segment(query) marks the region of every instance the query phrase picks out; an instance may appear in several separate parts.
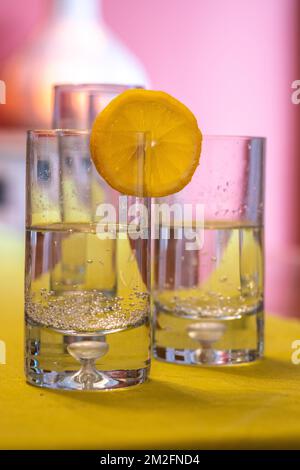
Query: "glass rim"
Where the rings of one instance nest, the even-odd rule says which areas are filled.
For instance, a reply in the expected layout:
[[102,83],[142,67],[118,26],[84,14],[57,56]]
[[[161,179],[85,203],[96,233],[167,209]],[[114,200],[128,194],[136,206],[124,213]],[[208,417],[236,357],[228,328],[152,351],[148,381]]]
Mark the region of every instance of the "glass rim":
[[91,130],[87,129],[62,129],[56,128],[58,129],[33,129],[27,130],[27,136],[29,137],[33,136],[42,137],[55,137],[63,135],[69,136],[76,135],[81,135],[85,136],[90,134]]
[[[83,129],[61,128],[54,129],[31,129],[27,130],[27,135],[30,136],[34,135],[43,137],[53,137],[61,135],[88,135],[91,133],[91,129]],[[266,142],[266,137],[261,136],[239,135],[207,134],[203,134],[203,141],[222,140],[236,140],[245,141],[258,140],[262,142]],[[151,131],[139,131],[137,130],[127,131],[102,131],[103,133],[118,134],[133,134],[140,135],[151,134]]]
[[121,91],[127,88],[143,88],[143,85],[133,84],[107,83],[77,83],[79,84],[73,83],[58,83],[53,85],[53,89],[56,91],[59,90],[66,91],[70,90],[71,91],[81,90],[85,91],[85,90],[98,92],[99,91],[105,91],[112,90],[112,92],[117,91],[115,92]]
[[[51,137],[72,136],[90,136],[91,132],[91,129],[65,129],[35,129],[27,130],[27,137]],[[120,134],[122,135],[127,134],[125,135],[149,136],[151,132],[147,131],[107,131],[103,130],[98,132],[99,133],[111,135]]]
[[266,137],[264,136],[248,135],[244,135],[224,134],[203,134],[203,139],[208,140],[241,140],[239,141],[255,140],[266,141]]

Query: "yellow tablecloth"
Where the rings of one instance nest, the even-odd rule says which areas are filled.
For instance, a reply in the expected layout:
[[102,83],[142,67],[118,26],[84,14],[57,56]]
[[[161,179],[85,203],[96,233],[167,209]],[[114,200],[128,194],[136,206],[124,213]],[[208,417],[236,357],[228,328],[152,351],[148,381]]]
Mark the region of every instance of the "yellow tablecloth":
[[300,448],[300,365],[293,365],[291,361],[291,343],[300,337],[300,322],[284,320],[269,316],[266,323],[266,359],[253,365],[229,367],[209,368],[185,367],[153,362],[150,381],[144,385],[123,391],[105,392],[60,392],[32,387],[25,383],[23,372],[23,249],[21,241],[12,234],[1,235],[0,296],[0,340],[5,341],[7,348],[7,363],[0,366],[0,449],[55,449],[174,448],[197,448],[201,449],[222,448]]

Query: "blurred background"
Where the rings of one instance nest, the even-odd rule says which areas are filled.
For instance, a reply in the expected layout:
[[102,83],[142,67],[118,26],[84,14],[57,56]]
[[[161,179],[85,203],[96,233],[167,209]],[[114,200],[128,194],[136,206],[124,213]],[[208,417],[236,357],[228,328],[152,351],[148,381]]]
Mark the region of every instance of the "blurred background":
[[[22,239],[24,222],[25,129],[51,127],[52,83],[115,83],[138,84],[169,92],[185,103],[196,115],[201,129],[205,133],[267,136],[266,217],[266,302],[268,312],[289,316],[300,316],[300,184],[300,106],[292,103],[292,82],[300,78],[300,0],[39,0],[0,0],[0,79],[6,83],[6,104],[0,104],[0,236],[1,256],[4,256],[11,239]],[[1,281],[8,281],[9,272],[0,274]],[[20,252],[15,252],[16,262],[23,263]]]

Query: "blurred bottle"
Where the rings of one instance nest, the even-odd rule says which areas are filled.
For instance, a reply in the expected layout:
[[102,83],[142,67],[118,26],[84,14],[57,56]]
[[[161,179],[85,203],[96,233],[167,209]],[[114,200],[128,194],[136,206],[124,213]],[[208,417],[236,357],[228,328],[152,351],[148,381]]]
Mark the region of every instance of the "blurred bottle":
[[101,13],[101,0],[55,0],[53,6],[53,13],[48,25],[32,39],[30,43],[8,60],[4,66],[1,75],[7,85],[7,105],[1,109],[0,124],[4,125],[26,127],[51,127],[52,93],[52,87],[54,83],[113,83],[147,85],[147,76],[142,66],[134,56],[113,34],[104,23]]

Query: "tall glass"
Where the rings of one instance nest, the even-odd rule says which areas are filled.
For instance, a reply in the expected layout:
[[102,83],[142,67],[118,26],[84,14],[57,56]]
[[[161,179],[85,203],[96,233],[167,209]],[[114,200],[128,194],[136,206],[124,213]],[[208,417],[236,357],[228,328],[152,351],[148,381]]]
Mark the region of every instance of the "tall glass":
[[101,112],[110,101],[119,94],[128,89],[133,88],[142,88],[141,86],[135,85],[107,84],[62,84],[54,86],[53,128],[60,129],[90,129],[95,118],[99,112]]
[[[157,359],[182,364],[232,364],[252,361],[261,357],[263,353],[264,296],[263,277],[264,255],[263,251],[264,157],[265,142],[263,138],[249,137],[214,136],[204,137],[200,163],[190,183],[181,192],[156,201],[154,254],[153,295],[155,308],[154,355]],[[163,204],[171,209],[168,216],[162,210]]]
[[[150,214],[148,199],[123,195],[108,187],[102,193],[96,181],[89,150],[89,131],[49,130],[49,131],[28,131],[27,166],[25,311],[26,323],[26,376],[29,383],[40,386],[60,389],[95,390],[125,387],[144,382],[148,375],[150,360],[148,275],[149,271],[149,244],[148,239]],[[143,162],[144,152],[144,134],[131,134],[131,143],[139,154],[139,161]],[[137,192],[142,183],[143,172],[136,172]],[[125,141],[117,135],[106,135],[106,139],[118,138]]]

